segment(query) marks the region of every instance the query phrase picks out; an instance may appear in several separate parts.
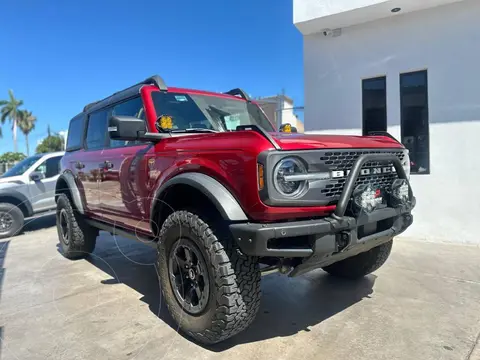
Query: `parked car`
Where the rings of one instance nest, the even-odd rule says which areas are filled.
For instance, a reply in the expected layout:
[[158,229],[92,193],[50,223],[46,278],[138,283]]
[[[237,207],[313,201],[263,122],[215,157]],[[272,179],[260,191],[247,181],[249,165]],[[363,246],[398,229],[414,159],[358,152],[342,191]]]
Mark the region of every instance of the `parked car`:
[[43,212],[54,210],[56,206],[54,194],[55,194],[55,187],[60,171],[60,160],[63,156],[65,152],[54,152],[56,153],[39,154],[28,157],[18,163],[6,172],[0,176],[0,239],[13,236],[23,229],[24,219]]
[[360,278],[379,268],[389,256],[393,238],[411,225],[415,200],[409,182],[409,152],[388,134],[364,137],[350,136],[309,135],[276,131],[257,104],[239,89],[218,93],[167,87],[159,76],[155,76],[88,106],[70,121],[66,152],[56,190],[58,235],[64,256],[72,259],[86,256],[94,250],[99,229],[141,240],[157,249],[157,268],[164,299],[172,316],[182,331],[201,342],[209,344],[222,341],[247,328],[259,309],[261,272],[277,270],[292,277],[320,267],[332,275],[348,278]]

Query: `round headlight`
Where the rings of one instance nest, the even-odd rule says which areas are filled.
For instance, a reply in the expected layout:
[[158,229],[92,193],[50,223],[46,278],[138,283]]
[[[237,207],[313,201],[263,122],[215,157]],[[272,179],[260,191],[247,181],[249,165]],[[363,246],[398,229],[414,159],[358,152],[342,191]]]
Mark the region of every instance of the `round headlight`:
[[289,157],[281,160],[276,166],[273,175],[273,180],[276,190],[284,196],[293,197],[303,192],[306,186],[307,182],[304,180],[298,180],[294,181],[287,179],[292,175],[305,174],[307,171],[304,165],[298,158]]

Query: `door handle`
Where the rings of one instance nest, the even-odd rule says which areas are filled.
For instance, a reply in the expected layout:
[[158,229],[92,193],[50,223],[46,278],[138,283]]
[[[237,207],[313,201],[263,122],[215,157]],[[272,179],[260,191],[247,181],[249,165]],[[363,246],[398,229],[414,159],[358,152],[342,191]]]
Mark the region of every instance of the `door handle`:
[[104,162],[99,164],[99,167],[102,169],[109,169],[113,168],[114,165],[110,161],[106,160],[108,161],[104,161]]
[[78,161],[75,163],[75,168],[79,169],[79,170],[84,168],[85,166],[84,164]]

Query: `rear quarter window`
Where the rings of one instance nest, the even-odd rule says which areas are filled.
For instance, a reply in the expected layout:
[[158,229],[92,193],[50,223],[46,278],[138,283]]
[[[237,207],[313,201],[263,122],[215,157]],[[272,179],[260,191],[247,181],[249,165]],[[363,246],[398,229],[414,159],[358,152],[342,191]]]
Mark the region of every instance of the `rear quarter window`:
[[69,126],[66,147],[66,151],[72,151],[80,149],[82,146],[84,131],[84,118],[83,114],[81,114],[72,119]]

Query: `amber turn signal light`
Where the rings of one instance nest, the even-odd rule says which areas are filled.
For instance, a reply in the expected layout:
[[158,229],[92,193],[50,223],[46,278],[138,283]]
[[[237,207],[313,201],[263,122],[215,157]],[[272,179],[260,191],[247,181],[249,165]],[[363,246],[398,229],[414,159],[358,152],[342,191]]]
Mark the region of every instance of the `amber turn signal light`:
[[258,189],[261,190],[264,188],[264,168],[262,164],[257,164],[257,169],[258,185]]

